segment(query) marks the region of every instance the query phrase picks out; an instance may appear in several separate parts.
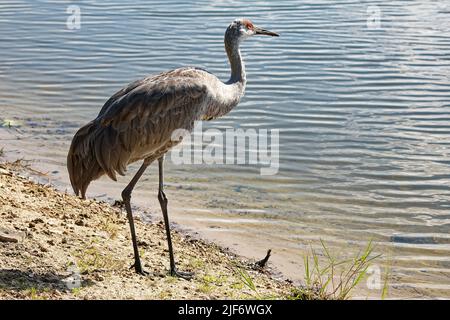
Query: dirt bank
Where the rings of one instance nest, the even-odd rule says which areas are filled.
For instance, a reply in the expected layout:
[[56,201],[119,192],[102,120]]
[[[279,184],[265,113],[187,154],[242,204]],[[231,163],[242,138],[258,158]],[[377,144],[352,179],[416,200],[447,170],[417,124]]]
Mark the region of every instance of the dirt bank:
[[133,259],[129,228],[125,214],[120,208],[92,200],[81,200],[74,196],[62,193],[49,186],[37,184],[19,175],[15,167],[5,163],[0,165],[0,299],[210,299],[287,298],[293,287],[287,282],[282,282],[273,278],[268,271],[255,270],[252,263],[212,244],[174,231],[173,236],[176,259],[181,270],[191,270],[196,272],[195,278],[189,281],[168,276],[168,253],[163,222],[145,223],[137,219],[136,226],[143,263],[150,276],[144,277],[129,269]]

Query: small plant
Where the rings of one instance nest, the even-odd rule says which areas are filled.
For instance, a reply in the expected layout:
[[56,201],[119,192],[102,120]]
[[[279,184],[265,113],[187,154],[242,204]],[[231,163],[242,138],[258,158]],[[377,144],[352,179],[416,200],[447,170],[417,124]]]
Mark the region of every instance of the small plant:
[[72,288],[72,290],[71,290],[73,295],[76,297],[77,297],[79,296],[81,291],[81,287],[77,287],[79,288]]
[[257,293],[256,287],[251,277],[246,270],[245,270],[241,268],[237,268],[237,271],[240,276],[242,283],[248,288],[256,293]]
[[191,258],[189,261],[188,265],[192,268],[195,269],[199,269],[204,268],[205,264],[201,259],[195,258]]
[[[279,299],[280,297],[276,295],[267,295],[265,294],[263,295],[258,291],[256,286],[252,278],[245,269],[238,267],[235,268],[235,269],[239,276],[242,284],[241,288],[242,287],[244,286],[251,290],[254,294],[254,298],[258,299],[258,300],[262,299],[269,300]],[[238,284],[234,284],[235,288]]]
[[143,258],[145,256],[146,252],[144,248],[140,248],[138,249],[140,258]]
[[241,282],[236,282],[230,285],[232,286],[230,286],[232,289],[241,290],[244,288],[244,284]]
[[110,254],[105,252],[101,252],[95,245],[92,244],[75,253],[74,256],[76,259],[76,264],[81,274],[86,274],[98,270],[111,270],[123,267],[123,262],[116,259]]
[[386,272],[384,276],[384,281],[382,290],[381,295],[381,299],[383,300],[387,297],[388,293],[388,286],[389,272],[390,272],[389,268],[390,267],[386,268]]
[[172,293],[168,290],[164,290],[162,291],[157,295],[159,295],[159,299],[164,300],[169,299],[172,295]]
[[38,298],[38,296],[37,289],[33,287],[33,289],[32,287],[29,291],[30,298],[33,300],[37,300]]
[[[320,264],[317,252],[311,247],[311,255],[306,255],[304,259],[305,277],[305,286],[293,290],[291,298],[295,299],[308,300],[318,299],[325,300],[333,299],[340,300],[348,299],[352,290],[356,287],[367,274],[367,270],[373,260],[381,256],[381,255],[372,256],[373,250],[372,240],[370,241],[365,249],[359,252],[354,258],[340,261],[332,256],[322,240],[321,243],[326,260],[324,265]],[[386,293],[387,291],[387,276],[385,282]]]
[[204,283],[213,284],[217,286],[222,286],[226,280],[226,277],[222,275],[217,277],[212,275],[205,275],[201,278]]
[[45,300],[46,298],[40,294],[45,292],[45,289],[44,291],[40,290],[35,287],[31,287],[30,289],[26,290],[26,294],[28,295],[31,300]]
[[237,274],[239,275],[239,278],[242,284],[253,292],[257,299],[261,299],[262,298],[255,285],[251,277],[246,270],[240,267],[236,267],[235,269]]
[[117,224],[112,221],[111,219],[107,219],[103,221],[102,221],[100,225],[100,229],[108,233],[108,235],[110,239],[114,239],[117,237],[119,230],[119,228]]
[[203,283],[198,284],[197,288],[199,292],[207,294],[212,292],[213,291],[213,287],[208,283]]
[[199,292],[206,293],[211,293],[217,286],[221,286],[225,283],[227,278],[224,276],[220,276],[208,275],[208,274],[201,277],[201,281],[198,285],[197,288]]

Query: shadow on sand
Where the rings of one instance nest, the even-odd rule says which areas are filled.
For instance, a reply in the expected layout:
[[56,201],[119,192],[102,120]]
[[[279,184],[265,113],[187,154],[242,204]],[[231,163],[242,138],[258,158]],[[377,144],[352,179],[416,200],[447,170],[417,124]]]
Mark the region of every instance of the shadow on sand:
[[0,269],[0,289],[19,292],[26,292],[27,290],[46,291],[68,291],[81,286],[87,286],[92,285],[92,281],[83,281],[75,275],[68,272],[64,274],[56,274],[51,272],[45,273],[38,273],[31,271],[26,271],[14,269]]

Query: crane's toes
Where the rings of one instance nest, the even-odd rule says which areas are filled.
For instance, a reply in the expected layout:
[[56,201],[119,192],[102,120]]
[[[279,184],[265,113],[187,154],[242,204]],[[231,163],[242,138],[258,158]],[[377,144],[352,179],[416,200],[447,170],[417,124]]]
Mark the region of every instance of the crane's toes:
[[136,273],[143,276],[147,276],[146,277],[150,275],[150,273],[144,270],[136,270]]
[[194,277],[195,273],[193,272],[187,272],[179,271],[176,269],[172,269],[171,272],[171,276],[178,277],[186,280],[190,280]]
[[141,275],[144,276],[149,276],[150,274],[150,273],[146,271],[142,268],[141,264],[136,264],[136,263],[132,265],[131,264],[130,269],[134,268],[136,273]]

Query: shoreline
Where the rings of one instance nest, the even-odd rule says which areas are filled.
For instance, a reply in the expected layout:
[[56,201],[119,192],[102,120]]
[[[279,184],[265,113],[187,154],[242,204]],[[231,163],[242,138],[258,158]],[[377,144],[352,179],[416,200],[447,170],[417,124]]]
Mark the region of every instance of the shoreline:
[[[196,271],[195,278],[189,281],[168,276],[168,259],[163,221],[143,221],[137,216],[136,226],[141,256],[145,268],[151,275],[144,278],[128,268],[133,260],[129,228],[126,216],[121,209],[96,200],[82,200],[72,195],[58,191],[52,186],[38,184],[19,174],[19,169],[4,163],[0,165],[0,221],[0,299],[251,299],[262,298],[287,299],[295,287],[289,282],[275,278],[272,268],[258,270],[251,261],[213,243],[182,233],[176,228],[172,230],[175,253],[180,269]],[[246,275],[255,285],[254,289],[245,284]]]
[[[176,197],[180,195],[180,182],[173,179],[176,174],[168,175],[169,181],[166,185],[166,189],[170,196],[169,201],[170,208],[169,217],[172,229],[175,229],[181,233],[213,243],[232,252],[236,255],[255,260],[262,259],[268,249],[273,249],[274,253],[270,259],[272,270],[277,278],[290,281],[297,286],[303,285],[302,263],[303,259],[300,253],[296,262],[291,259],[292,252],[287,253],[283,243],[274,243],[266,239],[263,234],[254,233],[255,226],[267,228],[269,225],[253,216],[243,215],[248,210],[229,209],[223,204],[212,207],[196,196],[196,193],[187,188],[188,192],[182,194],[182,201]],[[65,169],[60,163],[50,163],[41,157],[31,159],[28,153],[16,146],[13,148],[3,148],[3,154],[0,154],[0,164],[4,162],[10,163],[19,162],[17,170],[26,177],[38,183],[50,185],[60,192],[73,194]],[[133,214],[148,222],[161,221],[162,217],[155,190],[148,190],[149,183],[145,181],[146,185],[141,183],[134,189],[132,201]],[[108,203],[112,205],[120,199],[121,187],[127,184],[137,167],[131,169],[127,177],[118,176],[118,183],[112,184],[109,178],[104,176],[91,184],[86,198]],[[144,180],[154,179],[154,174],[148,173]],[[235,222],[239,224],[239,228],[234,227]],[[156,184],[150,183],[150,187],[155,186]],[[186,202],[190,203],[186,208]],[[222,211],[226,211],[226,217]]]
[[[266,278],[263,282],[266,287],[262,293],[249,290],[236,268],[230,268],[230,263],[235,266],[236,262],[246,271],[250,272],[250,277],[260,277],[260,272],[252,269],[252,263],[263,258],[269,248],[262,244],[256,251],[247,246],[228,245],[234,241],[224,242],[201,230],[185,225],[183,220],[171,219],[171,231],[182,239],[174,244],[175,259],[180,261],[179,252],[184,252],[182,246],[186,243],[198,241],[212,249],[211,253],[218,249],[226,259],[218,261],[227,265],[225,275],[219,271],[216,275],[203,274],[196,281],[195,285],[179,288],[185,290],[198,290],[193,293],[173,294],[174,288],[154,294],[145,293],[148,284],[139,280],[135,281],[145,289],[139,294],[133,292],[129,295],[124,295],[120,293],[116,296],[103,293],[89,295],[90,290],[79,290],[75,288],[74,294],[68,294],[65,282],[59,281],[54,282],[49,286],[40,286],[47,281],[45,277],[41,279],[38,274],[39,281],[31,281],[35,274],[29,271],[16,273],[9,271],[4,274],[6,264],[2,260],[8,259],[13,253],[0,251],[0,299],[143,299],[197,299],[254,299],[264,297],[283,299],[297,298],[291,294],[305,288],[306,277],[292,278],[279,268],[280,248],[272,244],[270,246],[274,253],[263,273]],[[0,149],[0,237],[2,228],[5,224],[5,215],[2,194],[3,183],[1,179],[3,174],[2,170],[8,170],[7,174],[13,175],[20,180],[25,180],[34,185],[31,189],[38,186],[52,190],[52,194],[58,194],[76,199],[79,203],[79,211],[93,203],[100,208],[106,208],[104,213],[115,216],[118,212],[123,220],[120,224],[122,231],[121,247],[116,251],[129,256],[123,270],[116,270],[119,276],[113,282],[113,290],[122,286],[118,281],[121,276],[125,280],[134,279],[128,269],[133,259],[131,240],[129,234],[129,228],[125,211],[112,205],[114,197],[89,198],[83,201],[72,194],[66,185],[58,179],[52,179],[52,172],[47,168],[37,165],[37,161],[26,158],[17,158],[8,150]],[[146,241],[149,234],[156,234],[152,232],[141,231],[140,225],[150,225],[150,229],[156,226],[163,231],[162,217],[154,208],[144,209],[139,205],[133,207],[133,213],[137,222],[137,236],[143,253],[147,256],[147,251],[155,249],[155,243]],[[396,298],[429,298],[438,295],[433,291],[428,295],[404,285],[389,282],[389,299]],[[347,299],[380,299],[379,290],[372,291],[362,286],[358,286]],[[168,256],[162,259],[157,254],[158,263],[160,268],[156,270],[149,270],[145,267],[146,271],[156,271],[155,277],[177,279],[168,276]],[[163,232],[158,237],[157,245],[160,255],[167,253],[165,233]],[[64,280],[70,277],[74,259],[72,259],[69,266],[59,267],[58,272],[62,275],[60,280]],[[224,293],[223,289],[226,282],[233,290],[247,289],[243,292]],[[91,247],[85,246],[89,257],[95,256],[98,246]],[[48,293],[49,288],[56,288],[65,293],[53,295]],[[91,230],[88,237],[93,238],[97,231],[102,233],[101,237],[105,237],[104,230]],[[30,227],[26,222],[21,224],[19,232],[25,232]],[[16,292],[10,292],[7,297],[3,287],[13,287]],[[275,283],[276,294],[271,294],[271,283]],[[31,285],[25,286],[14,282],[15,277],[20,282]],[[196,261],[185,261],[187,266],[196,264]],[[107,252],[108,246],[104,245],[99,252]],[[231,283],[223,280],[229,276],[233,279]],[[191,248],[190,255],[195,257],[197,253]],[[27,247],[32,251],[36,253],[34,247]],[[78,290],[85,294],[79,297]],[[312,299],[321,299],[313,294]],[[20,210],[26,209],[26,202]],[[0,248],[4,246],[0,238]],[[106,243],[108,239],[102,239],[102,243]],[[157,283],[164,288],[166,284]],[[149,256],[153,257],[155,253],[151,252]],[[37,195],[32,190],[30,195]],[[80,244],[87,245],[82,240]],[[32,222],[35,218],[31,219],[27,222]],[[147,259],[142,257],[143,263]],[[57,237],[62,234],[57,232]],[[31,258],[36,258],[32,253]],[[320,259],[324,257],[322,252]],[[14,225],[12,230],[17,229]],[[107,259],[112,260],[110,255]],[[200,262],[201,267],[205,265]],[[389,263],[385,261],[380,263]]]

